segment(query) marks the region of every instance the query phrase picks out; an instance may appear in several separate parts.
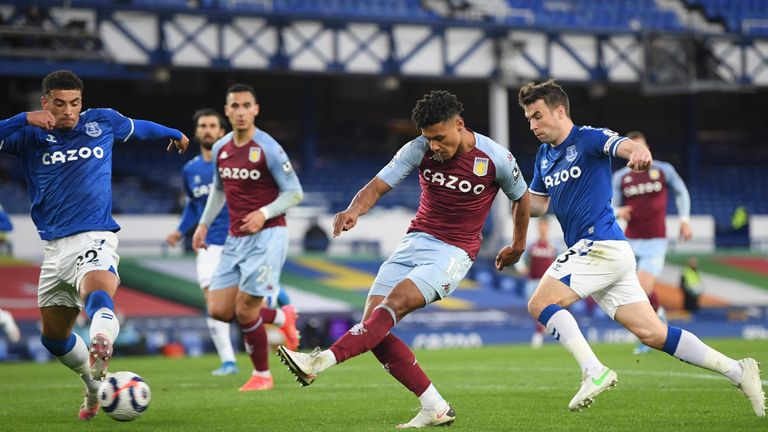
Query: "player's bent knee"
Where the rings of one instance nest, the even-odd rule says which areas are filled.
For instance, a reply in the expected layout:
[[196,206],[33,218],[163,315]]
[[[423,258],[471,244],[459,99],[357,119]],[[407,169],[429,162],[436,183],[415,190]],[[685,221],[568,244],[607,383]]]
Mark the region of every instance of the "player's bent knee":
[[220,321],[228,322],[232,321],[234,317],[234,313],[223,308],[211,307],[209,305],[208,314],[210,317]]
[[666,335],[659,331],[655,330],[637,329],[632,331],[644,345],[655,348],[660,349],[664,344],[666,337]]

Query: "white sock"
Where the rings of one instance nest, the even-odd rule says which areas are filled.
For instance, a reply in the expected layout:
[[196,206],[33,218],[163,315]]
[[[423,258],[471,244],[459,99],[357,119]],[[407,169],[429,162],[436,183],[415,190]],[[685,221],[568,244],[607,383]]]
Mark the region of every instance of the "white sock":
[[677,347],[673,356],[688,363],[704,368],[721,373],[727,377],[736,385],[739,381],[743,373],[743,369],[737,361],[726,356],[710,347],[704,343],[695,335],[685,330],[681,330],[681,336]]
[[582,371],[592,376],[600,375],[605,368],[596,356],[582,334],[576,321],[570,312],[564,309],[561,309],[552,315],[546,325],[546,327],[550,334],[562,344],[564,348],[574,356]]
[[332,351],[328,350],[323,350],[315,359],[314,365],[316,373],[319,373],[329,368],[337,363],[335,356]]
[[118,319],[114,312],[108,308],[102,307],[94,314],[91,323],[89,333],[90,338],[92,339],[98,334],[104,334],[114,343],[119,334],[120,326]]
[[445,402],[444,399],[436,389],[433,384],[429,384],[431,385],[418,397],[421,403],[423,409],[431,411],[438,411],[442,406]]
[[275,309],[276,313],[273,323],[273,324],[278,327],[282,327],[285,323],[285,318],[286,320],[285,314],[283,310],[279,308]]
[[258,376],[263,378],[267,378],[271,377],[271,373],[269,370],[263,371],[252,370],[252,376]]
[[90,375],[89,356],[89,350],[82,338],[78,334],[73,333],[76,339],[76,343],[70,351],[62,356],[57,357],[59,361],[80,376],[90,393],[95,393],[102,382],[93,380]]
[[227,362],[235,362],[235,357],[230,335],[230,323],[221,321],[208,317],[206,321],[211,338],[222,363]]

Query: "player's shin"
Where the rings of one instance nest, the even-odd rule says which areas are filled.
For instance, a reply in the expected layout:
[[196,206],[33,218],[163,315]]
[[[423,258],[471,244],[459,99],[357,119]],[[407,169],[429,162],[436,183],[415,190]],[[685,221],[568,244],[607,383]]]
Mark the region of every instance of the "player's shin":
[[584,373],[591,375],[599,375],[605,369],[594,353],[584,337],[576,321],[570,312],[555,304],[551,304],[542,311],[538,318],[539,322],[546,327],[548,333],[561,343],[565,349],[573,355]]
[[443,399],[434,387],[419,365],[413,353],[403,341],[390,333],[375,347],[371,350],[382,365],[390,374],[419,398],[424,409],[436,410],[438,405]]
[[101,290],[97,290],[90,293],[86,300],[85,309],[86,313],[91,320],[91,324],[89,332],[90,339],[93,339],[96,335],[101,334],[105,335],[113,343],[119,334],[120,326],[119,322],[114,312],[114,304],[112,299],[106,291]]
[[82,338],[75,333],[71,333],[67,339],[63,340],[50,339],[41,335],[41,341],[48,351],[53,355],[64,365],[75,372],[82,380],[90,393],[96,393],[100,384],[100,381],[93,380],[90,375],[89,356],[88,348]]
[[668,326],[667,336],[662,350],[667,353],[681,360],[694,365],[723,374],[731,380],[730,381],[737,385],[742,376],[743,371],[738,361],[730,358],[708,346],[693,334],[685,330],[672,326]]
[[389,331],[396,324],[396,320],[394,310],[383,304],[379,304],[374,310],[370,317],[363,323],[358,324],[353,327],[335,342],[329,349],[334,355],[338,364],[350,358],[370,350],[379,344]]

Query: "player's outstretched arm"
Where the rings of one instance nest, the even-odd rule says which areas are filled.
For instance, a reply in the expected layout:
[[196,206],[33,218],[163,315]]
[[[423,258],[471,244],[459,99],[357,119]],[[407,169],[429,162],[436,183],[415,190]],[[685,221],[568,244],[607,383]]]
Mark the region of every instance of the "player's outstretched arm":
[[635,171],[645,171],[650,168],[652,161],[652,156],[649,149],[645,146],[630,139],[626,139],[618,144],[618,147],[616,152],[617,156],[628,160],[627,167]]
[[156,140],[169,139],[169,144],[166,150],[170,151],[173,147],[177,148],[179,153],[183,153],[188,148],[189,140],[183,133],[175,129],[169,128],[160,124],[145,120],[134,119],[133,122],[134,129],[132,134],[134,138],[141,141],[146,140]]
[[501,271],[505,267],[517,263],[520,259],[526,248],[526,240],[530,215],[530,200],[531,195],[527,190],[519,199],[512,202],[513,227],[514,225],[512,244],[501,249],[496,258],[495,262],[497,270]]
[[375,177],[357,193],[346,210],[336,213],[333,224],[333,237],[338,237],[343,231],[347,231],[353,228],[356,224],[358,217],[367,213],[383,195],[390,191],[392,187],[377,176]]

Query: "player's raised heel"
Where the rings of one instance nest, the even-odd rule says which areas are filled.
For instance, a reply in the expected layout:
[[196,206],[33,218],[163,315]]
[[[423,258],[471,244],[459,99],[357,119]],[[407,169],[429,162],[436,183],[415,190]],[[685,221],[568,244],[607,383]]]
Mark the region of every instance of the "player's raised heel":
[[277,351],[280,361],[287,366],[289,371],[295,376],[297,381],[303,386],[308,386],[318,377],[313,366],[314,359],[321,351],[318,346],[311,354],[300,353],[292,351],[281,345]]
[[582,379],[581,386],[578,392],[570,402],[568,407],[572,411],[580,411],[584,408],[589,408],[594,401],[595,397],[604,391],[617,385],[617,375],[613,370],[606,368],[601,375],[594,377],[585,373]]
[[98,381],[104,379],[106,376],[108,368],[113,352],[113,347],[112,342],[106,335],[99,333],[90,341],[89,357],[91,378]]
[[283,333],[285,341],[285,345],[287,349],[294,351],[298,348],[300,340],[300,333],[296,326],[298,315],[297,311],[293,305],[286,305],[281,308],[285,316],[285,323],[278,329]]
[[98,397],[98,393],[94,393],[92,394],[86,391],[85,393],[84,400],[80,408],[79,413],[79,419],[82,420],[87,421],[91,419],[97,415],[100,407]]
[[456,417],[455,412],[451,406],[445,402],[445,406],[435,411],[423,409],[411,420],[408,423],[396,425],[396,429],[417,428],[421,428],[431,426],[448,426],[452,425]]
[[740,390],[750,401],[756,415],[760,417],[765,417],[765,405],[766,407],[765,394],[762,385],[760,374],[760,363],[751,358],[740,359],[739,362],[743,369],[743,374],[741,380],[737,385]]

